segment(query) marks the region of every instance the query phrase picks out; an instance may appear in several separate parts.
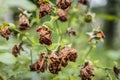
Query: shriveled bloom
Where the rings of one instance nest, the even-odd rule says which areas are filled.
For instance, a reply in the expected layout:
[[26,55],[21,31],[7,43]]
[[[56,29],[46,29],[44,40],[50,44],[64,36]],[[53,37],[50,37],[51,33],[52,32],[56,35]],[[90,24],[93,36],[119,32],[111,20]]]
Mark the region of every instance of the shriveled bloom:
[[46,53],[41,53],[41,55],[39,59],[33,64],[30,65],[30,67],[31,71],[44,72],[47,70],[47,66]]
[[51,37],[52,31],[50,30],[46,27],[39,27],[39,29],[38,27],[36,31],[40,33],[39,43],[49,45],[53,44],[52,43],[52,35]]
[[89,41],[90,43],[93,39],[97,40],[100,40],[105,38],[105,35],[102,30],[97,30],[87,33],[90,37],[89,36]]
[[68,63],[70,61],[75,62],[77,58],[78,54],[76,49],[75,49],[70,46],[66,47],[64,47],[64,48],[60,50],[59,55],[62,61],[62,66],[64,66],[65,67]]
[[84,5],[87,5],[88,4],[88,0],[78,0],[78,2]]
[[49,71],[54,74],[58,74],[59,71],[61,71],[61,67],[62,67],[60,58],[54,53],[52,53],[49,57],[50,62],[49,65]]
[[59,9],[57,15],[58,15],[58,19],[61,21],[67,21],[67,15],[65,11],[61,9]]
[[80,72],[80,76],[82,80],[92,80],[90,79],[94,76],[93,72],[94,68],[93,64],[89,61],[87,63],[86,61],[84,65],[81,69]]
[[25,14],[21,14],[19,18],[19,30],[23,31],[26,30],[30,29],[30,24],[28,19],[26,15]]
[[5,38],[7,39],[5,40],[8,40],[10,35],[11,35],[11,34],[10,30],[8,26],[3,27],[5,28],[0,28],[0,35]]
[[39,18],[41,18],[48,14],[50,14],[52,12],[51,5],[50,7],[49,3],[42,3],[39,8]]
[[56,5],[57,3],[57,7],[64,10],[68,10],[71,6],[72,1],[70,0],[57,0]]
[[76,36],[76,32],[72,29],[74,28],[69,27],[69,29],[68,27],[66,32],[70,37],[71,35]]
[[22,48],[22,44],[24,43],[20,43],[19,45],[14,45],[12,49],[12,53],[15,57],[19,57],[17,56],[20,55],[20,50],[25,50]]
[[115,66],[114,65],[113,70],[115,75],[117,79],[119,79],[120,69],[119,67]]

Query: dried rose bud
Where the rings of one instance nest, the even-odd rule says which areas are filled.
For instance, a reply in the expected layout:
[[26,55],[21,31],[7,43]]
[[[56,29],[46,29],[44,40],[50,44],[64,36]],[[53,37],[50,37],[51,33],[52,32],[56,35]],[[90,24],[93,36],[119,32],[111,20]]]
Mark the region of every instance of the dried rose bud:
[[3,27],[5,28],[0,28],[0,35],[5,38],[7,39],[5,40],[8,40],[11,33],[8,27],[8,26]]
[[62,55],[66,54],[66,59],[67,57],[69,61],[75,62],[77,58],[78,55],[76,54],[78,54],[76,49],[73,48],[69,46],[64,48],[60,51],[59,55],[60,53],[60,55],[64,54]]
[[87,5],[88,4],[88,0],[78,0],[78,2],[84,5]]
[[22,48],[22,44],[24,43],[20,43],[19,45],[14,45],[14,47],[12,49],[12,54],[16,57],[18,57],[19,53],[20,55],[20,50],[25,50]]
[[101,30],[95,34],[96,36],[96,38],[102,39],[100,38],[105,38],[105,36],[103,32],[103,30],[102,32]]
[[72,36],[70,35],[76,36],[76,32],[72,29],[74,28],[71,28],[71,27],[67,29],[66,33],[70,36]]
[[52,10],[50,6],[49,3],[42,3],[39,8],[39,18],[41,18],[48,14],[49,14],[53,11]]
[[61,21],[67,21],[67,15],[65,11],[61,9],[59,9],[57,15],[58,15],[58,19]]
[[62,67],[60,58],[55,54],[53,52],[49,57],[50,62],[49,67],[49,71],[54,74],[58,74],[59,71],[61,71],[61,67]]
[[43,0],[38,0],[39,4],[42,4],[43,2]]
[[30,29],[30,24],[28,18],[27,19],[26,15],[22,14],[19,19],[19,30],[21,30],[21,31]]
[[105,37],[105,36],[102,30],[98,30],[88,33],[89,37],[90,36],[88,41],[91,42],[93,39],[98,40],[106,38]]
[[57,3],[57,7],[64,10],[68,10],[71,6],[72,1],[70,0],[57,0],[56,5]]
[[115,66],[114,65],[113,70],[115,75],[117,79],[119,79],[120,69],[120,68],[119,68]]
[[49,45],[53,44],[52,43],[52,38],[51,34],[52,34],[51,30],[49,30],[49,29],[45,27],[40,27],[42,28],[38,28],[37,31],[38,32],[40,33],[39,43]]
[[82,80],[92,80],[90,79],[94,76],[93,72],[94,68],[93,64],[89,61],[87,63],[86,61],[84,65],[81,69],[80,72],[80,76]]
[[45,72],[46,69],[47,71],[47,66],[46,53],[41,53],[41,55],[39,59],[38,58],[37,62],[33,63],[35,64],[30,65],[30,67],[31,71],[44,72]]

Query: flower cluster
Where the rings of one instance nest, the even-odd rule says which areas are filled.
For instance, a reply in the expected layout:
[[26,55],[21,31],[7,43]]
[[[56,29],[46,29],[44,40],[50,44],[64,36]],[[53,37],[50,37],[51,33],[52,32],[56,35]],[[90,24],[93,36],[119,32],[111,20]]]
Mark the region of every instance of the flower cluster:
[[50,72],[54,74],[58,74],[59,70],[60,72],[63,65],[63,67],[67,66],[67,65],[69,61],[74,62],[76,61],[77,57],[77,50],[76,50],[73,48],[69,47],[65,47],[59,51],[52,52],[50,55],[46,55],[46,53],[41,53],[41,57],[37,60],[38,61],[31,65],[30,66],[31,71],[44,72],[46,69],[47,71],[47,65],[48,63],[48,68]]
[[39,32],[40,36],[39,41],[39,43],[49,45],[53,44],[52,43],[52,35],[51,37],[52,31],[47,28],[48,27],[43,26],[43,27],[36,28],[38,29],[35,31]]

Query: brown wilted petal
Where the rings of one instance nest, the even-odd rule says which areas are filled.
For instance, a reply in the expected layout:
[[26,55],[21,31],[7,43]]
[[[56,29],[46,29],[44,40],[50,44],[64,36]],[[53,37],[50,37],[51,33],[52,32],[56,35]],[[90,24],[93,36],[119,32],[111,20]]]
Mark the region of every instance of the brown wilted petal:
[[61,9],[59,9],[57,15],[58,15],[58,19],[61,21],[67,21],[67,15],[65,11]]
[[68,10],[71,6],[72,1],[70,0],[57,0],[56,5],[57,3],[57,7],[64,10]]
[[81,67],[80,73],[80,76],[82,80],[92,80],[90,79],[94,76],[93,72],[94,68],[93,64],[89,61],[87,63],[86,61],[84,65],[82,69]]
[[42,3],[39,8],[39,18],[41,18],[48,14],[49,14],[53,11],[52,10],[50,6],[49,3]]
[[49,29],[45,27],[41,27],[41,30],[39,32],[40,34],[39,43],[49,45],[53,44],[52,43],[52,38],[51,34],[52,34],[51,30],[49,30]]
[[119,68],[115,66],[114,65],[113,70],[114,71],[116,78],[120,79],[119,78],[120,70],[120,68]]
[[22,14],[19,19],[19,30],[21,30],[21,31],[30,29],[30,26],[28,18],[27,19],[26,15]]
[[52,53],[49,57],[50,62],[49,67],[49,71],[54,74],[58,74],[59,71],[61,71],[61,66],[62,68],[61,64],[61,60],[60,59],[56,54]]
[[67,29],[66,33],[70,36],[72,36],[70,35],[76,36],[76,32],[72,29],[74,28],[71,28],[71,27]]
[[38,58],[37,62],[33,63],[35,64],[30,65],[30,67],[31,71],[44,72],[45,72],[46,69],[47,71],[47,66],[46,53],[41,53],[41,55],[39,59]]
[[12,54],[16,57],[18,57],[19,53],[20,55],[20,50],[24,51],[22,50],[24,50],[22,47],[23,42],[18,45],[14,45],[14,47],[12,49]]
[[78,54],[76,49],[73,48],[69,46],[70,47],[66,47],[61,50],[59,54],[61,55],[65,55],[66,53],[66,58],[70,61],[75,62],[77,58],[78,55],[76,54]]
[[8,26],[5,27],[0,29],[0,35],[5,38],[7,39],[5,40],[8,40],[11,33],[8,27]]
[[84,5],[87,5],[88,4],[88,0],[78,0],[78,2]]

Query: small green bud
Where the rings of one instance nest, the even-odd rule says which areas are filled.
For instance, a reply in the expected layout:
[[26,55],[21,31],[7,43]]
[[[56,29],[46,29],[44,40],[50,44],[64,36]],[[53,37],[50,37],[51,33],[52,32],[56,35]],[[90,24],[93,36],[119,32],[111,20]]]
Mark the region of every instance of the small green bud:
[[92,15],[88,14],[86,14],[84,18],[85,22],[89,23],[92,22]]

